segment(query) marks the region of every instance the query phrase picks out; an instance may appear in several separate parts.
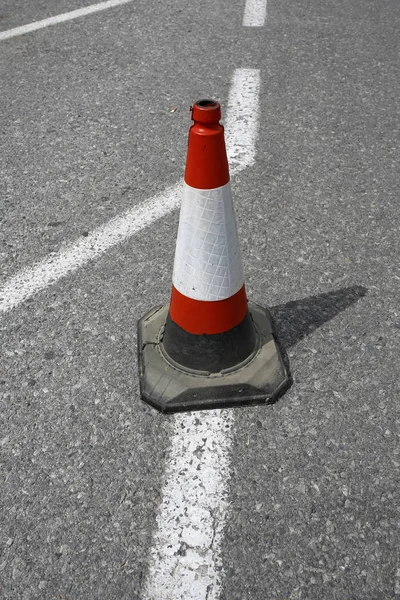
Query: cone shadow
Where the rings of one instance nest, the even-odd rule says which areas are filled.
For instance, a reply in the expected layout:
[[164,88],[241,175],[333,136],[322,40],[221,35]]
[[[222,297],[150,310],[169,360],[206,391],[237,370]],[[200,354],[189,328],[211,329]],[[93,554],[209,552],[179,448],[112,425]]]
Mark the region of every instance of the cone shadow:
[[138,350],[140,391],[142,399],[163,412],[175,412],[270,403],[276,402],[292,384],[292,380],[286,350],[306,336],[350,306],[366,294],[367,290],[359,285],[292,302],[267,310],[250,302],[249,309],[255,329],[258,333],[259,349],[249,359],[230,369],[222,370],[214,375],[184,366],[167,355],[160,334],[164,332],[169,309],[168,306],[154,308],[138,322]]
[[360,286],[352,286],[334,291],[290,302],[270,308],[270,312],[274,322],[275,335],[282,350],[286,350],[317,329],[349,307],[367,294],[367,288]]

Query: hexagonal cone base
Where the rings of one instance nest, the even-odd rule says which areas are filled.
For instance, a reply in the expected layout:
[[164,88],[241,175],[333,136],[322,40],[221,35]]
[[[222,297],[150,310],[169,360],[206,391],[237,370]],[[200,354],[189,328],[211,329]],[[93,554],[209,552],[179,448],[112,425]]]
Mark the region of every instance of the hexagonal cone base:
[[162,412],[174,412],[270,403],[277,399],[290,385],[290,378],[273,335],[272,322],[267,310],[249,302],[249,311],[254,323],[257,336],[257,344],[255,350],[248,359],[232,368],[216,373],[210,373],[188,369],[172,360],[166,355],[162,342],[164,327],[169,310],[168,306],[155,308],[138,321],[138,355],[140,390],[142,399]]

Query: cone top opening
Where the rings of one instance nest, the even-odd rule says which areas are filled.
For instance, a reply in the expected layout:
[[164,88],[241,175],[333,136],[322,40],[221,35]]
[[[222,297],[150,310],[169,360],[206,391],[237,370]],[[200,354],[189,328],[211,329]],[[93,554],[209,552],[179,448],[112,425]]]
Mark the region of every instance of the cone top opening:
[[220,104],[213,100],[203,99],[196,102],[192,108],[192,119],[196,122],[210,124],[215,123],[219,123],[221,116],[221,111]]

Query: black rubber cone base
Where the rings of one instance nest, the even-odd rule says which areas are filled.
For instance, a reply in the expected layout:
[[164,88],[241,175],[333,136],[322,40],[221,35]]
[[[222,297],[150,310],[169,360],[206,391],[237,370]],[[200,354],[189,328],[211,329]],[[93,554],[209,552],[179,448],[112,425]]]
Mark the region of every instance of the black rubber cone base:
[[239,364],[218,373],[210,373],[181,366],[167,355],[162,342],[165,325],[169,310],[168,306],[153,309],[138,322],[138,356],[140,389],[142,399],[162,412],[176,412],[266,403],[275,400],[289,385],[290,377],[286,369],[273,335],[271,318],[267,310],[249,302],[249,312],[254,324],[257,339],[254,352],[245,360]]

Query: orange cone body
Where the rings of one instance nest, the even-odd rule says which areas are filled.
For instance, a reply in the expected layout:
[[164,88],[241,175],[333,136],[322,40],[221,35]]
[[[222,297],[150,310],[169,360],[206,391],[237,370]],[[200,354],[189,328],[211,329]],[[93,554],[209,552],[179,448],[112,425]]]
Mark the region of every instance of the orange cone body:
[[[223,127],[219,122],[221,115],[219,103],[209,101],[201,101],[196,103],[192,110],[194,125],[190,128],[183,194],[176,247],[170,308],[164,339],[164,345],[167,352],[176,361],[189,367],[210,371],[217,371],[241,362],[254,348],[255,340],[248,314],[247,301],[243,277],[243,269],[233,206]],[[191,356],[189,348],[194,349],[195,356]],[[247,338],[243,344],[243,334]],[[235,332],[229,336],[227,332]]]
[[193,124],[189,132],[187,158],[172,281],[170,306],[153,310],[139,321],[139,372],[142,398],[160,410],[169,412],[241,404],[258,403],[277,394],[290,381],[272,336],[272,325],[267,311],[255,305],[248,308],[236,222],[233,206],[223,126],[219,123],[221,116],[220,105],[215,101],[205,100],[196,103],[192,109]]
[[229,170],[225,146],[223,126],[219,123],[221,112],[218,103],[203,101],[193,106],[192,117],[195,123],[190,130],[184,183],[185,187],[177,242],[170,311],[171,319],[185,330],[194,334],[211,334],[224,332],[239,324],[247,313],[247,302],[243,279],[243,273],[229,182]]

